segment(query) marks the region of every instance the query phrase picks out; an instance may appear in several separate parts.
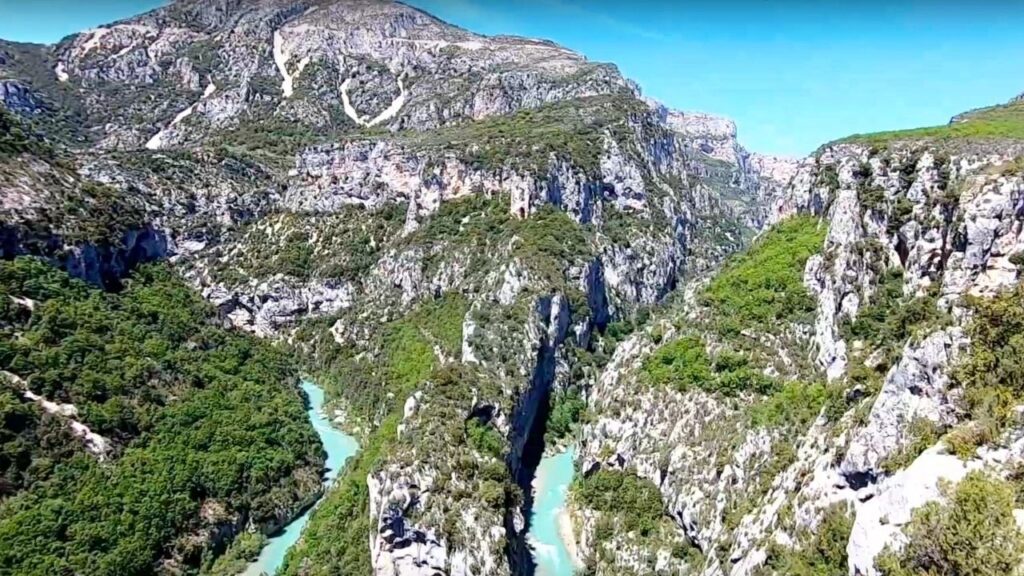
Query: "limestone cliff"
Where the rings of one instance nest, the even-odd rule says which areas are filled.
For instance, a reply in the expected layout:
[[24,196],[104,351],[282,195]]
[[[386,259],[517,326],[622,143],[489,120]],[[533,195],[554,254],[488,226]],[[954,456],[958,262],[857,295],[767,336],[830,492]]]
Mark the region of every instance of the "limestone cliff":
[[[768,220],[781,224],[800,214],[816,216],[824,238],[801,271],[815,311],[787,328],[746,326],[741,335],[723,333],[705,287],[695,285],[692,298],[652,327],[624,342],[591,390],[589,399],[598,419],[585,426],[581,458],[583,472],[610,467],[634,472],[657,486],[679,533],[670,538],[619,534],[610,539],[595,536],[601,513],[577,502],[580,536],[598,573],[677,571],[699,574],[787,573],[793,551],[811,547],[808,535],[831,513],[850,517],[844,552],[850,574],[879,574],[876,563],[883,549],[898,550],[908,542],[903,530],[915,510],[930,501],[942,501],[942,482],[958,482],[971,470],[984,470],[999,477],[1013,477],[1019,458],[1020,424],[1016,420],[987,440],[978,440],[977,414],[958,368],[989,352],[970,340],[977,302],[1011,292],[1019,285],[1024,178],[1018,161],[1024,148],[1017,140],[974,137],[926,138],[913,131],[876,138],[864,137],[827,145],[797,166],[784,193],[775,198]],[[676,341],[680,327],[684,333],[702,332],[711,350],[723,345],[751,350],[752,358],[762,357],[767,374],[800,380],[805,390],[817,379],[827,392],[811,420],[794,429],[764,422],[757,416],[772,397],[755,394],[732,399],[699,391],[677,391],[651,386],[649,365],[667,341]],[[965,434],[974,438],[974,448],[961,448]],[[999,113],[1016,114],[1016,104],[999,109]],[[807,364],[788,361],[802,355]],[[766,358],[758,348],[772,348]]]

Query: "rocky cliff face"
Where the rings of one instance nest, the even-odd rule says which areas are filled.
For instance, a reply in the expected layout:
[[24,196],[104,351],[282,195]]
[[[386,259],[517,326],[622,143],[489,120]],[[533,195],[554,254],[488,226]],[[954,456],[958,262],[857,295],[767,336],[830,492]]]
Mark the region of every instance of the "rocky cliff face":
[[[941,431],[974,429],[977,425],[964,406],[965,387],[952,376],[974,348],[964,329],[972,320],[970,298],[991,298],[1014,288],[1019,282],[1022,204],[1021,145],[1013,141],[933,141],[910,138],[882,146],[853,142],[827,146],[794,169],[785,193],[776,198],[768,219],[778,222],[800,213],[818,216],[827,235],[817,254],[808,259],[803,274],[805,287],[816,303],[816,312],[797,329],[798,337],[773,354],[803,354],[813,361],[810,370],[796,370],[791,377],[825,380],[840,400],[828,400],[812,422],[788,431],[747,419],[763,399],[747,397],[738,402],[695,391],[679,393],[654,387],[644,378],[644,367],[663,339],[673,340],[674,326],[655,326],[623,344],[591,390],[590,401],[599,418],[585,426],[581,459],[584,472],[604,468],[630,470],[657,485],[678,531],[677,540],[624,534],[602,539],[594,534],[601,513],[577,502],[579,537],[599,573],[670,571],[699,574],[786,573],[794,550],[810,547],[808,535],[832,510],[851,517],[852,531],[843,535],[850,574],[878,574],[876,560],[883,549],[900,549],[909,539],[903,531],[916,508],[942,498],[940,484],[961,480],[971,469],[1012,477],[1019,427],[959,456],[951,454],[958,432],[940,441]],[[722,336],[704,321],[709,313],[699,297],[685,305],[674,325],[703,331],[711,341]],[[887,322],[909,327],[882,341],[863,328],[881,313]],[[778,347],[773,335],[752,329],[743,335]],[[680,542],[701,552],[672,556]],[[780,440],[793,447],[780,453]]]
[[[72,87],[86,110],[94,136],[101,147],[162,149],[200,143],[214,132],[261,125],[272,131],[287,122],[320,132],[356,132],[364,128],[424,130],[457,121],[484,118],[554,101],[631,89],[613,67],[589,63],[576,54],[550,43],[508,37],[488,38],[457,29],[406,5],[381,1],[337,2],[297,2],[290,0],[254,2],[177,2],[167,8],[77,34],[54,48],[45,61],[59,81]],[[113,108],[125,114],[116,119],[108,117]]]

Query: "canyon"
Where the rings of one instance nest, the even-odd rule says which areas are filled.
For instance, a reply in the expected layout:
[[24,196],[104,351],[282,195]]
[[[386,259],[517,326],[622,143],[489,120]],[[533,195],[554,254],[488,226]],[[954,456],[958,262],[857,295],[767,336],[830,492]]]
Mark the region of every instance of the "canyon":
[[[548,41],[470,33],[406,5],[382,0],[179,0],[154,11],[71,36],[50,47],[0,41],[0,275],[4,292],[0,363],[21,427],[4,433],[49,450],[76,423],[89,433],[68,436],[72,453],[20,454],[5,461],[0,535],[27,534],[56,489],[61,497],[174,441],[170,428],[234,429],[231,410],[201,415],[189,402],[206,394],[269,399],[266,410],[245,403],[272,456],[245,453],[249,437],[183,434],[179,457],[196,464],[209,446],[231,447],[199,470],[217,469],[201,487],[175,485],[175,520],[143,544],[99,545],[88,535],[39,521],[34,542],[60,542],[23,558],[0,553],[0,572],[41,575],[54,567],[85,574],[375,574],[379,576],[625,574],[748,576],[767,574],[913,575],[923,514],[941,515],[962,485],[995,502],[990,525],[1012,524],[1024,511],[997,498],[1017,482],[1024,450],[1013,333],[1021,318],[1020,267],[1024,262],[1024,103],[1016,100],[965,113],[946,126],[845,138],[799,160],[759,154],[741,146],[735,122],[708,114],[673,110],[647,97],[612,64],[598,63]],[[97,309],[120,325],[139,321],[176,330],[145,346],[118,389],[101,387],[103,363],[87,365],[60,384],[50,360],[103,351]],[[143,514],[124,501],[99,505],[104,517]],[[75,419],[48,416],[45,402],[76,407]],[[97,430],[111,436],[110,447],[79,446]],[[202,352],[202,369],[179,360]]]

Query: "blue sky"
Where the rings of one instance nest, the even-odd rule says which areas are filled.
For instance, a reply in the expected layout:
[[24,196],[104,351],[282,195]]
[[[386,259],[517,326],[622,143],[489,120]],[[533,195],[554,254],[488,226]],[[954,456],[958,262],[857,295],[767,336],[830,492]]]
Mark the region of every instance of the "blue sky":
[[[596,60],[614,62],[649,95],[679,109],[707,111],[736,119],[741,140],[752,150],[802,156],[828,140],[853,133],[945,123],[956,112],[1007,100],[1024,88],[1024,0],[861,0],[846,2],[799,0],[676,0],[518,0],[410,0],[414,4],[460,26],[486,34],[506,33],[553,39]],[[133,0],[0,0],[0,38],[51,42],[71,32],[151,8],[160,2]]]

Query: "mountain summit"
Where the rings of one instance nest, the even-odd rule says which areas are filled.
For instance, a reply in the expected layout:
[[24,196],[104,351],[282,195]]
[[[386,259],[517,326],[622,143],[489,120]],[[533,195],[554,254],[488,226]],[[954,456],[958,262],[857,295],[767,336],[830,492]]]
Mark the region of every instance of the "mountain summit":
[[144,144],[151,150],[198,143],[212,132],[245,123],[291,123],[314,130],[348,133],[369,127],[424,130],[466,120],[475,120],[559,100],[633,90],[613,66],[590,63],[579,55],[550,43],[510,37],[491,38],[469,33],[402,4],[373,0],[353,2],[177,2],[140,16],[77,34],[29,58],[12,57],[6,68],[39,78],[49,67],[66,96],[85,111],[87,133],[101,147],[130,149]]

